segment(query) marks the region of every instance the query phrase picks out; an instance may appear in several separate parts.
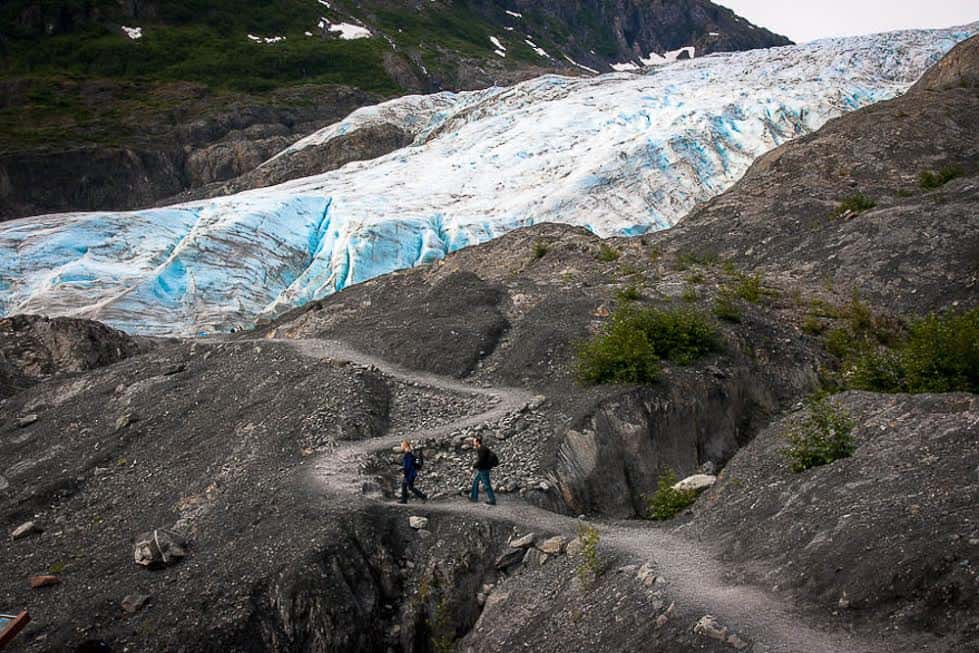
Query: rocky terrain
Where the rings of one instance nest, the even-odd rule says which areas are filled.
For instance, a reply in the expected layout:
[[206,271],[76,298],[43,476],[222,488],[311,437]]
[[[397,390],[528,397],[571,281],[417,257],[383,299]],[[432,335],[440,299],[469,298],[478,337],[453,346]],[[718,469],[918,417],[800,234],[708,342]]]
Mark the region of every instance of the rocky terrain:
[[[239,651],[413,650],[422,651],[604,650],[802,652],[975,651],[978,639],[976,559],[979,548],[979,407],[974,394],[839,392],[827,401],[854,422],[852,455],[805,471],[792,471],[783,450],[808,410],[800,402],[814,390],[839,388],[841,361],[828,336],[867,310],[873,325],[898,325],[930,309],[974,309],[977,158],[967,131],[979,112],[977,38],[957,47],[904,98],[855,112],[765,157],[731,190],[688,216],[676,230],[629,239],[601,240],[584,229],[546,224],[516,231],[433,264],[379,277],[284,314],[261,328],[228,336],[154,342],[139,353],[126,337],[91,323],[75,323],[69,345],[32,344],[44,369],[67,372],[20,386],[0,404],[0,522],[11,538],[0,561],[2,596],[35,617],[11,650],[69,650],[86,640],[105,640],[114,650]],[[630,385],[581,385],[575,367],[577,345],[607,325],[623,306],[684,309],[711,320],[718,346],[686,365],[662,359],[655,381]],[[467,479],[462,439],[479,431],[502,456],[500,505],[474,505],[456,495]],[[670,522],[639,520],[665,471],[717,473],[716,483]],[[404,507],[393,503],[392,447],[405,436],[421,443],[427,459],[419,484],[443,496]],[[916,115],[941,118],[942,129],[905,125],[904,138],[886,144],[875,130]],[[51,342],[45,321],[16,317],[3,334],[30,329],[23,341]],[[36,369],[7,351],[16,370]],[[858,189],[876,202],[847,201]],[[88,334],[107,345],[90,350]]]
[[[12,1],[0,8],[0,21],[8,27],[0,37],[0,115],[10,120],[10,129],[0,136],[0,219],[72,210],[126,209],[149,206],[186,191],[237,178],[302,136],[380,98],[423,92],[485,88],[555,71],[589,75],[612,70],[613,63],[638,68],[642,62],[788,44],[789,40],[751,24],[726,9],[705,0],[680,2],[545,2],[373,0],[369,2],[278,0],[271,2],[66,2]],[[360,154],[347,152],[325,164],[323,171],[371,154],[373,146]]]
[[[958,46],[906,94],[829,123],[820,131],[778,148],[759,158],[735,187],[689,215],[666,239],[670,247],[732,259],[739,265],[767,271],[804,283],[813,280],[844,292],[853,291],[902,314],[975,304],[979,282],[979,218],[975,210],[979,189],[979,143],[972,136],[979,128],[976,87],[979,70],[979,41],[971,39]],[[922,174],[935,175],[944,170],[951,174],[946,183],[922,184]],[[854,198],[864,198],[870,205],[849,209]]]

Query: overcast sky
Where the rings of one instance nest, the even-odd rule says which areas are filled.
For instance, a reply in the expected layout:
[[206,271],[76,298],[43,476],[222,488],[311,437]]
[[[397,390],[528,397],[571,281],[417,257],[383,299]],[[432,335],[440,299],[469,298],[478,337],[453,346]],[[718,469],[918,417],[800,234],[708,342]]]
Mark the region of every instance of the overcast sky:
[[979,0],[820,0],[813,2],[788,2],[784,0],[713,0],[719,4],[726,6],[753,23],[784,35],[797,42],[804,42],[825,37],[865,34],[909,28],[947,27],[979,21]]

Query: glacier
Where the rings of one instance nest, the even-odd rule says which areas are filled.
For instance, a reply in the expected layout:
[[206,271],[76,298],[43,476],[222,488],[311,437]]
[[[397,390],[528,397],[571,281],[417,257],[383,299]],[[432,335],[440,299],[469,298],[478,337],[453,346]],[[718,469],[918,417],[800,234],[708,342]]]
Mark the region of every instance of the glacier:
[[548,75],[505,88],[406,97],[359,110],[300,141],[275,156],[280,159],[375,124],[395,124],[413,138],[411,145],[374,160],[350,163],[338,170],[224,197],[147,210],[46,215],[0,223],[0,312],[89,317],[132,333],[155,335],[199,335],[236,330],[386,272],[436,261],[451,252],[535,223],[558,222],[582,226],[600,235],[637,235],[670,227],[696,206],[730,187],[759,155],[848,111],[899,95],[956,43],[978,32],[979,23],[953,29],[904,31],[678,61],[639,72],[620,72],[585,78]]

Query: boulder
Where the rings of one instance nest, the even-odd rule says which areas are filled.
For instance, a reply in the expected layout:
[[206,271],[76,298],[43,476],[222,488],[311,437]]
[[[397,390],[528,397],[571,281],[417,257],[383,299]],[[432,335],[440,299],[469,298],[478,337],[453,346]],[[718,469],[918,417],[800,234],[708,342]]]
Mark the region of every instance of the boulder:
[[566,553],[569,557],[573,557],[578,555],[582,552],[583,544],[580,538],[576,537],[569,542],[566,547]]
[[30,578],[30,585],[31,589],[36,589],[56,585],[60,583],[60,579],[54,575],[38,575]]
[[39,418],[37,414],[30,414],[18,418],[16,421],[17,426],[20,428],[24,428],[38,421]]
[[687,477],[673,485],[673,489],[700,492],[712,486],[716,483],[717,477],[709,474],[696,474],[691,476]]
[[29,521],[14,529],[11,534],[12,540],[17,540],[42,531],[36,526],[35,522]]
[[728,629],[720,623],[711,615],[704,615],[697,623],[694,627],[694,632],[701,635],[726,643],[728,636]]
[[564,547],[565,543],[565,539],[561,536],[555,536],[543,541],[538,547],[544,554],[555,555],[560,554]]
[[120,605],[124,611],[128,613],[133,613],[137,612],[147,605],[151,598],[149,595],[139,594],[132,594],[125,596]]
[[521,549],[529,547],[533,545],[536,537],[535,533],[530,532],[524,535],[511,541],[509,545],[512,548],[517,548]]
[[520,563],[523,559],[525,555],[524,549],[518,548],[511,548],[497,559],[495,565],[498,570],[506,570]]
[[418,530],[427,529],[429,522],[428,518],[420,516],[410,516],[409,519],[409,524],[412,529]]
[[136,564],[151,568],[167,566],[175,563],[186,556],[188,543],[181,535],[166,529],[157,529],[139,535],[136,539],[134,549],[134,560]]

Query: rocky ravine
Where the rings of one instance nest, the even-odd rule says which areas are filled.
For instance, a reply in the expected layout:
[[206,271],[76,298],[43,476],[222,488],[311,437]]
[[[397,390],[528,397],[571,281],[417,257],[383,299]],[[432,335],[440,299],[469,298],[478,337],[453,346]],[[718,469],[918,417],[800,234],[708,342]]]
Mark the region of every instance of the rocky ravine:
[[[575,228],[543,224],[452,255],[440,264],[387,275],[292,312],[261,329],[228,339],[158,342],[151,350],[84,372],[57,374],[6,398],[0,407],[0,524],[16,534],[0,559],[1,594],[36,616],[13,650],[68,650],[86,638],[107,640],[115,650],[492,650],[811,651],[976,650],[976,560],[979,537],[979,463],[975,446],[979,411],[974,395],[837,395],[831,400],[858,419],[853,457],[795,475],[779,452],[800,400],[837,364],[820,337],[801,328],[815,307],[850,302],[850,285],[795,275],[787,263],[793,214],[770,209],[781,188],[758,184],[758,166],[717,205],[742,207],[744,235],[773,253],[756,303],[738,299],[739,321],[718,323],[723,349],[687,368],[666,364],[658,383],[581,388],[573,376],[574,343],[600,326],[619,303],[685,306],[709,313],[715,298],[756,270],[748,257],[713,258],[694,237],[697,221],[674,233],[608,243]],[[907,256],[901,231],[869,228],[867,267],[848,257],[845,268],[879,312],[914,312],[976,301],[955,256],[944,256],[945,236],[917,240],[915,256]],[[424,479],[450,492],[462,476],[456,439],[479,429],[504,453],[509,486],[496,509],[449,496],[405,509],[387,502],[393,476],[386,455],[403,435],[431,443]],[[674,523],[656,527],[633,519],[666,467],[686,476],[704,465],[721,470],[719,482]],[[855,244],[843,237],[853,227],[901,210],[930,234],[966,228],[914,207],[933,196],[894,197],[875,210],[821,224],[805,236],[830,256]],[[954,125],[975,104],[972,43],[954,51],[939,69],[943,86],[926,97]],[[134,543],[156,530],[156,539],[186,539],[185,555],[150,570],[134,563]],[[885,305],[892,268],[875,264],[899,252],[907,278],[944,278]],[[784,184],[805,186],[811,167],[804,153],[827,134],[782,149]],[[845,135],[855,154],[836,153],[837,161],[856,168],[868,129],[862,111],[825,128]],[[946,210],[973,208],[974,161],[964,160],[965,173],[947,189]],[[600,532],[596,564],[578,579],[583,560],[579,513]],[[895,148],[881,152],[874,165],[910,169],[923,163]],[[952,159],[959,150],[933,133],[921,150]],[[821,192],[841,198],[851,186],[832,177]],[[29,576],[55,575],[59,583],[31,590]],[[727,234],[704,228],[722,252]]]

